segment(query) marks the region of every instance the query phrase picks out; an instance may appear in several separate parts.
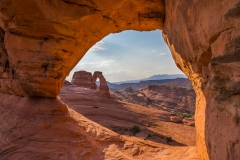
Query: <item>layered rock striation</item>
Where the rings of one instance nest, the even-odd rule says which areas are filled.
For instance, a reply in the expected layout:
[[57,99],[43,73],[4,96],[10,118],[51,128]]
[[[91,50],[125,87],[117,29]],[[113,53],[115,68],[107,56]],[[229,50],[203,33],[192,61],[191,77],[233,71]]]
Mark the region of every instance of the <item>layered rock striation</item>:
[[72,78],[71,83],[80,87],[92,88],[94,86],[93,81],[92,73],[91,72],[81,71],[76,71],[78,72],[74,72],[74,74]]
[[162,29],[164,18],[164,1],[148,1],[144,0],[138,1],[136,0],[132,1],[124,0],[120,2],[113,0],[108,1],[100,0],[87,1],[83,0],[55,0],[51,1],[45,0],[41,1],[37,0],[30,1],[26,0],[21,1],[17,0],[0,0],[0,16],[1,56],[0,91],[6,93],[22,96],[56,98],[61,88],[65,78],[87,51],[90,48],[98,41],[110,33],[114,33],[129,29],[133,29],[141,31],[145,30]]
[[201,1],[175,1],[171,0],[165,2],[166,13],[163,32],[163,36],[170,49],[176,64],[188,77],[192,83],[197,96],[196,101],[196,109],[195,118],[196,122],[197,144],[199,159],[230,159],[232,160],[240,158],[240,125],[239,121],[240,117],[240,112],[239,108],[240,100],[240,60],[239,56],[240,32],[240,27],[239,14],[240,4],[239,0],[225,0],[221,1],[215,0],[209,1],[205,0]]
[[[101,0],[86,1],[82,0],[55,0],[51,1],[45,0],[0,0],[0,92],[25,97],[37,97],[56,98],[66,77],[91,46],[109,34],[131,29],[141,31],[146,31],[158,29],[163,29],[163,36],[170,49],[177,66],[186,74],[192,83],[197,96],[196,115],[197,148],[200,159],[239,159],[240,155],[240,122],[240,112],[239,108],[240,100],[240,60],[239,56],[240,32],[239,10],[240,6],[239,0],[207,0],[197,1],[151,0],[124,0],[120,1],[112,0],[107,1]],[[22,143],[21,138],[12,137],[12,145]],[[12,156],[19,154],[14,152],[15,148],[7,149],[5,153]],[[12,126],[8,135],[15,132],[17,124],[9,122]],[[20,97],[13,103],[19,105]],[[5,100],[1,100],[1,107],[4,107]],[[23,112],[13,112],[17,116]],[[0,148],[3,148],[3,140],[1,140]],[[49,139],[48,133],[43,139]],[[39,141],[33,145],[40,146]],[[23,127],[28,126],[24,122]],[[37,149],[31,152],[37,153]],[[29,116],[33,116],[30,111]]]
[[[78,72],[74,72],[71,83],[79,87],[82,87],[94,89],[100,91],[102,95],[103,94],[109,97],[110,97],[109,87],[108,86],[107,82],[102,73],[103,72],[97,71],[96,70],[92,76],[92,74],[91,72],[81,71],[76,71]],[[97,79],[99,79],[99,87],[96,83]]]
[[[1,135],[0,138],[0,160],[41,160],[45,159],[54,160],[81,160],[119,159],[129,160],[142,159],[147,159],[151,156],[151,160],[156,160],[160,158],[164,160],[171,159],[176,156],[180,159],[196,159],[195,147],[183,146],[179,147],[169,146],[164,144],[160,144],[120,135],[90,120],[71,109],[58,99],[32,98],[22,97],[0,93],[0,99],[1,103],[0,112],[1,121],[0,130]],[[158,155],[159,150],[164,151],[165,155]]]
[[119,99],[126,102],[137,104],[148,107],[163,110],[174,113],[178,114],[179,113],[193,113],[195,112],[196,96],[194,90],[190,88],[181,87],[164,85],[155,85],[151,84],[146,88],[142,88],[138,90],[134,90],[133,88],[129,87],[122,91],[116,90],[118,91],[111,92]]

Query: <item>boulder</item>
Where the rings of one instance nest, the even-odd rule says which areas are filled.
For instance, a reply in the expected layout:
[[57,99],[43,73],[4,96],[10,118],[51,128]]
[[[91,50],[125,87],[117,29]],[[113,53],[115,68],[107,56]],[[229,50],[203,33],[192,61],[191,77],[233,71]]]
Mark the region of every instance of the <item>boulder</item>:
[[180,116],[170,116],[170,121],[176,123],[182,123],[183,118]]
[[[162,28],[164,40],[168,45],[177,66],[184,72],[191,82],[196,93],[196,126],[198,155],[200,159],[239,159],[240,155],[240,129],[239,125],[240,113],[239,109],[240,99],[240,60],[239,56],[240,32],[239,10],[240,6],[239,0],[203,0],[199,1],[153,0],[123,0],[119,1],[113,0],[93,0],[89,1],[81,0],[0,0],[0,92],[21,97],[34,97],[56,98],[62,86],[67,75],[90,48],[107,35],[127,30],[149,31]],[[4,153],[18,154],[10,148]],[[16,137],[11,143],[22,143]],[[17,128],[13,126],[11,130]]]
[[195,126],[195,122],[193,118],[184,118],[182,121],[184,125],[193,126]]

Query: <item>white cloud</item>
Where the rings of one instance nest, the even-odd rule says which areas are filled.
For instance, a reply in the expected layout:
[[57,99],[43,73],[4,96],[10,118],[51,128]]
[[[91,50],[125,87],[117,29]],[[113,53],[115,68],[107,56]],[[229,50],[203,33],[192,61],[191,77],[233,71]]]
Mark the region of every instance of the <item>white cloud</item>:
[[162,52],[158,54],[157,57],[158,57],[168,54],[166,53]]
[[85,67],[85,63],[78,63],[77,66],[81,68],[84,68]]
[[114,60],[105,60],[107,61],[95,62],[96,63],[96,67],[108,66],[109,65],[114,62],[116,61]]
[[104,61],[96,62],[86,62],[80,63],[82,62],[78,63],[77,67],[78,66],[81,68],[86,68],[87,65],[92,65],[94,67],[99,67],[108,66],[112,63],[116,61],[114,60],[102,60]]
[[151,52],[157,52],[157,50],[151,50]]
[[97,43],[90,48],[89,51],[93,51],[93,52],[101,50],[102,50],[106,49],[103,47],[104,42],[102,41],[101,41]]

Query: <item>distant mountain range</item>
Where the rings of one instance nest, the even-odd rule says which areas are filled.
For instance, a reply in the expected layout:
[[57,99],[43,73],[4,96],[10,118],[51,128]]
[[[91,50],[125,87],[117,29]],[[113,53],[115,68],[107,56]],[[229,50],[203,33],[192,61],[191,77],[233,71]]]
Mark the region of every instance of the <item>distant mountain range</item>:
[[111,90],[123,90],[128,87],[130,87],[136,90],[140,89],[141,88],[146,88],[149,86],[147,85],[153,84],[158,85],[156,84],[168,85],[181,87],[192,88],[192,86],[190,82],[187,78],[177,78],[175,79],[167,79],[157,80],[153,80],[141,81],[137,83],[124,83],[118,84],[107,82],[108,85]]
[[[181,74],[175,74],[171,75],[165,74],[157,74],[159,75],[154,75],[150,77],[138,80],[130,80],[118,82],[114,82],[112,83],[107,81],[108,87],[109,85],[110,90],[114,91],[115,90],[123,90],[128,87],[130,87],[136,90],[140,89],[141,88],[147,88],[149,84],[158,84],[176,86],[181,87],[192,88],[192,86],[190,82],[185,75]],[[96,81],[96,84],[99,85],[99,81]]]
[[147,78],[136,80],[129,80],[117,82],[111,82],[114,84],[130,83],[139,83],[141,81],[158,80],[169,79],[184,78],[188,78],[183,74],[170,74],[172,75],[166,74],[157,74],[159,75],[154,75]]

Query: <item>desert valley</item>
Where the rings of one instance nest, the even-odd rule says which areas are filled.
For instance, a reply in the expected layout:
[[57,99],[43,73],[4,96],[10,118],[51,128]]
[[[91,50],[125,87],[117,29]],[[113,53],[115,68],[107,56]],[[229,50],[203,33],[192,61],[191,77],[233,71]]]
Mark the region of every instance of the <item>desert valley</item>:
[[[165,146],[167,150],[173,147],[178,150],[184,150],[188,153],[179,155],[179,159],[197,159],[195,137],[194,117],[195,107],[195,93],[192,88],[190,83],[186,78],[168,79],[159,80],[158,84],[151,84],[151,80],[144,83],[148,84],[149,82],[148,88],[142,88],[135,90],[130,87],[127,87],[123,90],[118,90],[114,88],[108,88],[106,79],[104,77],[101,72],[95,72],[92,76],[92,73],[84,71],[79,71],[74,73],[72,83],[67,81],[66,80],[59,95],[61,101],[62,101],[71,108],[89,119],[109,129],[122,136],[135,139],[132,145],[139,142],[148,144],[150,148],[154,148],[153,144],[159,146]],[[137,149],[128,159],[150,159],[144,156],[147,153],[141,154]],[[95,73],[98,74],[100,82],[98,87],[96,83]],[[167,160],[168,158],[176,156],[177,152],[169,155],[165,155]],[[121,83],[124,85],[130,86],[134,84],[136,88],[139,83],[127,84]],[[119,155],[118,159],[124,158]],[[183,88],[181,85],[188,86]],[[152,157],[153,159],[157,159],[157,157]]]
[[[0,0],[0,160],[194,160],[240,160],[240,155],[240,4],[239,0],[117,0]],[[184,74],[183,76],[176,75],[171,78],[165,74]],[[159,74],[165,78],[158,79]]]

